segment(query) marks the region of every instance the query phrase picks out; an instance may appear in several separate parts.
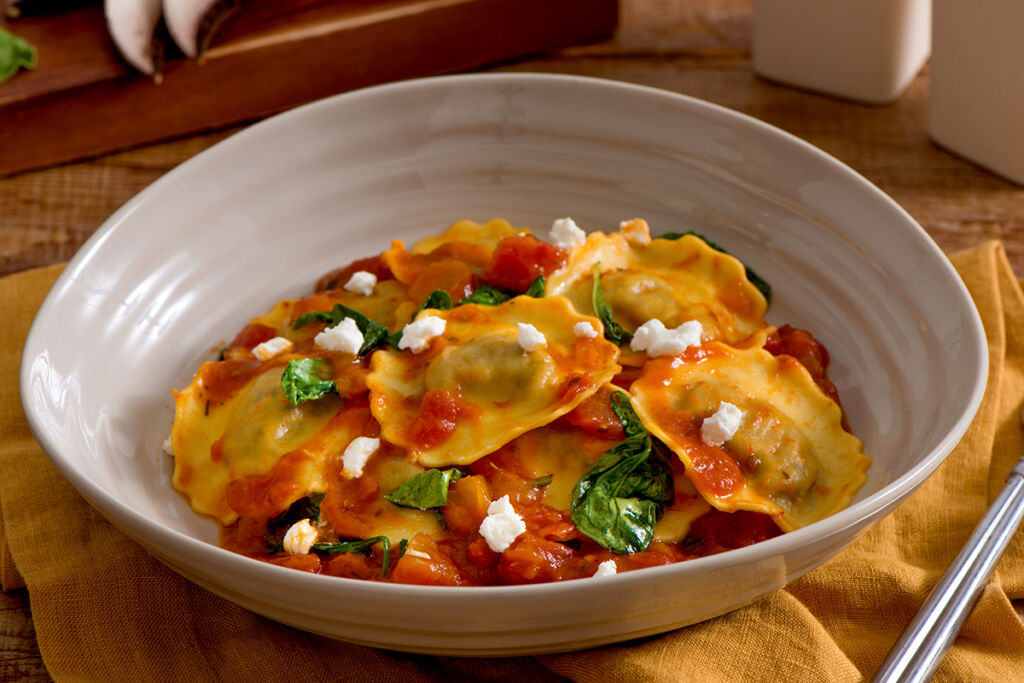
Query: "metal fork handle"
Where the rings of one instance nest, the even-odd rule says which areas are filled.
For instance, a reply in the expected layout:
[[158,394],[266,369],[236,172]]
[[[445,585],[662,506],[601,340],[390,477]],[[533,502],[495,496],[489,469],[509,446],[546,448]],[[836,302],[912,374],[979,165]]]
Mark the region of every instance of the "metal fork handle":
[[1012,469],[1002,490],[974,531],[967,543],[941,579],[901,638],[894,646],[873,679],[874,683],[903,683],[928,681],[959,632],[962,625],[970,613],[1024,516],[1024,457]]

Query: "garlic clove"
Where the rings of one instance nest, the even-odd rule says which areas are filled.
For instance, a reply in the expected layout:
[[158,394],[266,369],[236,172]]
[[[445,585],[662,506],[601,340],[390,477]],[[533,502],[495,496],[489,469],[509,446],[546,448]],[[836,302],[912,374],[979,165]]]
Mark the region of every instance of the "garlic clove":
[[138,71],[151,76],[157,76],[162,59],[163,42],[157,39],[156,33],[162,10],[161,0],[104,0],[104,10],[109,33],[116,47],[127,62]]
[[169,32],[174,41],[186,56],[192,59],[198,59],[208,46],[213,35],[222,23],[239,8],[239,0],[162,0],[164,17]]

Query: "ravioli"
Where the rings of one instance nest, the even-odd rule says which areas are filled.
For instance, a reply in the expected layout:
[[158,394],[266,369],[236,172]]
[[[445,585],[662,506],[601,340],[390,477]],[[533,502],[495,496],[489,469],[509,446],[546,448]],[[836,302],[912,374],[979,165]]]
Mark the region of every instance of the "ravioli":
[[509,221],[501,218],[496,218],[484,223],[479,223],[466,219],[455,222],[439,235],[426,237],[417,242],[411,251],[415,254],[428,254],[446,244],[454,242],[466,242],[481,245],[493,249],[502,238],[514,235],[530,234],[529,229],[513,227]]
[[[212,372],[222,372],[222,363],[206,363],[188,387],[175,394],[176,413],[171,435],[171,443],[175,457],[174,487],[188,497],[194,510],[217,518],[223,524],[231,524],[239,515],[228,506],[224,491],[230,482],[246,477],[264,475],[270,472],[285,454],[296,450],[311,440],[332,421],[343,407],[343,400],[331,395],[322,400],[293,405],[285,398],[281,386],[282,366],[278,363],[262,363],[260,373],[252,375],[252,366],[244,362],[226,361],[251,374],[224,400],[218,400],[207,387],[213,381]],[[295,480],[295,496],[285,501],[285,506],[310,490],[324,490],[317,459],[324,451],[311,451],[308,466],[298,466],[292,474]],[[333,441],[344,440],[335,433]]]
[[728,343],[737,343],[765,325],[764,315],[767,305],[765,298],[747,279],[744,265],[733,257],[710,247],[698,237],[687,235],[675,240],[650,238],[647,223],[637,218],[623,225],[623,232],[609,234],[591,233],[583,244],[574,248],[564,269],[548,279],[548,294],[566,296],[578,311],[588,315],[594,313],[592,302],[593,274],[596,265],[600,271],[600,284],[605,300],[613,312],[613,320],[630,333],[649,319],[658,319],[669,329],[694,319],[702,324],[704,341],[722,340]]
[[[680,356],[651,359],[630,389],[635,410],[646,427],[678,455],[699,492],[714,507],[727,512],[746,510],[770,514],[784,532],[809,525],[847,506],[866,479],[870,458],[864,454],[861,442],[843,429],[841,408],[822,393],[806,369],[790,356],[774,356],[760,348],[738,349],[716,342],[690,348]],[[717,411],[723,401],[738,407],[743,413],[737,431],[720,446],[709,445],[701,437],[701,423]]]
[[[577,579],[685,560],[755,543],[814,522],[846,506],[864,481],[869,461],[859,441],[844,430],[841,409],[817,385],[836,395],[827,375],[828,353],[808,332],[772,328],[763,320],[767,302],[740,262],[695,236],[653,239],[644,220],[623,221],[618,232],[583,235],[570,219],[556,220],[546,243],[501,218],[480,223],[464,219],[408,248],[398,239],[379,255],[358,259],[323,276],[310,296],[285,299],[241,329],[215,362],[202,364],[191,384],[177,393],[170,446],[175,458],[174,486],[196,511],[219,522],[223,547],[262,561],[316,573],[360,579],[432,585],[496,585]],[[610,321],[632,333],[653,318],[669,329],[694,320],[702,326],[640,334],[636,344],[610,342],[601,334],[603,320],[617,340],[627,339]],[[346,290],[341,280],[366,269],[377,279],[369,295]],[[596,276],[604,302],[593,309]],[[330,325],[340,328],[315,340]]]
[[[467,305],[447,311],[424,310],[418,317],[437,316],[445,320],[445,330],[421,353],[385,349],[374,353],[367,379],[372,411],[387,441],[406,448],[422,464],[429,467],[469,464],[529,430],[551,422],[588,398],[619,371],[617,346],[599,337],[577,337],[572,330],[576,322],[589,322],[599,330],[598,320],[576,314],[565,299],[517,297],[497,306]],[[518,322],[533,325],[547,341],[527,352],[520,346]]]

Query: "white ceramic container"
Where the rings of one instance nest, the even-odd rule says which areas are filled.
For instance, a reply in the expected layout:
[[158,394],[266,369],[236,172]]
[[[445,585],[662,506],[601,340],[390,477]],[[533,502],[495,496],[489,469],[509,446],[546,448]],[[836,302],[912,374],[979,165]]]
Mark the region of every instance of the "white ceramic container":
[[1019,0],[935,0],[933,34],[935,48],[932,56],[927,107],[927,126],[930,136],[940,145],[1020,185],[1024,185],[1024,3]]
[[754,7],[753,62],[755,72],[763,77],[785,84],[866,103],[881,104],[892,102],[902,94],[928,58],[930,46],[930,22],[931,0],[756,0]]
[[[179,166],[135,197],[106,222],[67,266],[43,305],[27,339],[21,371],[22,401],[31,426],[54,463],[89,502],[171,568],[225,598],[284,623],[349,641],[400,650],[467,655],[518,654],[576,649],[663,632],[732,610],[824,563],[919,486],[956,444],[974,415],[984,388],[987,360],[981,323],[962,284],[938,248],[902,209],[849,168],[794,137],[741,114],[672,93],[610,81],[551,75],[491,74],[410,81],[346,94],[297,109],[253,126]],[[216,525],[196,516],[170,485],[173,463],[160,449],[172,421],[170,389],[184,386],[212,348],[280,298],[309,292],[319,275],[354,258],[380,252],[396,236],[411,242],[465,216],[479,220],[500,216],[542,231],[566,214],[585,227],[615,230],[622,218],[645,216],[656,232],[698,230],[748,263],[774,286],[769,319],[812,329],[833,354],[832,372],[855,430],[874,459],[867,482],[849,508],[813,525],[760,544],[675,565],[548,585],[464,588],[393,585],[306,574],[249,559],[216,547]]]

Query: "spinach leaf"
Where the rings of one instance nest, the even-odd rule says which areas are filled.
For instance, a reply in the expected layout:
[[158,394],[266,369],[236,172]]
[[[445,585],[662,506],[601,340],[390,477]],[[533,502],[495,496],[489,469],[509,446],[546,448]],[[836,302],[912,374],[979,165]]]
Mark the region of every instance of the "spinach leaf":
[[671,502],[674,494],[673,479],[668,458],[661,449],[652,448],[652,439],[633,410],[626,393],[617,391],[611,398],[611,407],[622,423],[626,438],[607,451],[576,484],[570,509],[570,516],[577,529],[604,547],[621,554],[629,554],[645,550],[653,539],[653,528],[665,505]]
[[[414,311],[410,320],[415,321],[418,314],[423,310],[427,308],[431,308],[439,310],[449,310],[454,306],[450,295],[445,290],[433,290]],[[395,333],[391,334],[386,337],[387,342],[396,348],[401,340],[403,335],[403,330],[399,329]]]
[[335,326],[346,318],[352,318],[363,335],[364,341],[358,352],[360,356],[377,347],[389,341],[389,329],[384,325],[372,320],[358,311],[338,303],[329,311],[314,311],[305,313],[299,316],[293,325],[293,330],[313,322],[325,322],[327,328]]
[[545,487],[551,484],[553,480],[553,475],[549,474],[537,478],[528,482],[530,487]]
[[538,298],[544,298],[546,289],[545,280],[544,276],[538,276],[530,285],[524,294],[531,297]]
[[[746,277],[754,287],[760,291],[765,298],[767,303],[771,303],[772,289],[770,284],[748,266],[744,265]],[[677,240],[685,236],[690,235],[694,236],[700,239],[713,249],[731,255],[728,251],[701,234],[691,230],[684,233],[673,232],[665,233],[659,237],[663,239]]]
[[0,27],[0,83],[9,79],[21,68],[32,69],[36,66],[37,56],[35,48],[22,38],[14,35]]
[[413,476],[393,491],[385,496],[387,500],[399,506],[426,510],[430,508],[444,506],[447,502],[449,485],[458,480],[463,474],[456,469],[442,470],[430,469]]
[[296,501],[286,510],[268,521],[264,537],[268,554],[273,554],[283,550],[283,538],[288,529],[294,524],[304,519],[310,519],[314,526],[320,521],[320,506],[325,496],[325,493],[312,493]]
[[380,543],[382,550],[382,576],[387,576],[389,566],[391,545],[389,538],[385,536],[377,536],[364,539],[360,539],[330,543],[324,542],[314,543],[311,549],[319,553],[333,554],[359,552],[369,555],[372,548],[375,544]]
[[289,361],[281,377],[281,385],[286,397],[294,406],[306,401],[318,399],[329,393],[338,393],[337,386],[334,381],[327,378],[330,373],[330,363],[322,358],[306,358]]
[[510,299],[508,295],[488,285],[482,285],[475,290],[471,295],[458,304],[461,305],[468,304],[477,304],[491,306],[496,306]]
[[612,309],[605,301],[600,283],[600,262],[593,267],[592,307],[603,324],[605,338],[619,345],[629,342],[633,335],[626,331],[612,319]]

